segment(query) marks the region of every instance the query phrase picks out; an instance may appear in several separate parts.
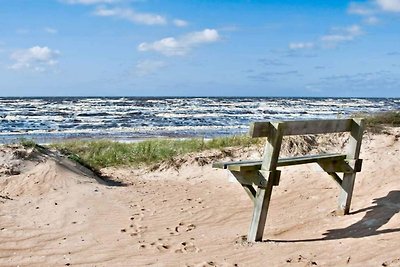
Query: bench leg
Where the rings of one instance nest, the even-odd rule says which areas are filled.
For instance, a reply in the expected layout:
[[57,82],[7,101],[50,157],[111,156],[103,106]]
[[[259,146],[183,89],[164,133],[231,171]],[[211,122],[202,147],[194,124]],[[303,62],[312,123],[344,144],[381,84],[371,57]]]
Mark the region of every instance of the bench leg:
[[351,202],[352,195],[354,186],[356,173],[345,173],[343,179],[341,186],[340,195],[339,193],[338,207],[337,214],[340,215],[344,215],[349,214]]
[[266,188],[262,188],[258,187],[255,198],[254,203],[253,215],[247,239],[248,242],[262,241],[263,233],[267,216],[267,214],[271,197],[273,185],[273,179],[268,180]]
[[231,173],[237,180],[242,186],[250,198],[253,203],[256,195],[256,192],[254,188],[251,183],[252,182],[247,181],[246,176],[248,179],[249,175],[251,174],[248,174],[248,176],[242,175],[244,174],[239,172],[233,171],[231,171]]

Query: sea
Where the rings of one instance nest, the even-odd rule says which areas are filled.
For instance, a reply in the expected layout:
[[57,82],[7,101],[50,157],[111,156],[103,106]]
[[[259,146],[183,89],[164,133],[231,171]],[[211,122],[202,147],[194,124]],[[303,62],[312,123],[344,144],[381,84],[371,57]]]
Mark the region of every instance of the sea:
[[40,143],[56,142],[67,139],[91,139],[102,138],[129,142],[151,138],[165,137],[178,138],[198,137],[209,138],[219,136],[241,134],[246,133],[250,122],[258,121],[311,119],[345,118],[358,113],[373,113],[394,110],[400,110],[400,98],[317,98],[295,97],[40,97],[18,98],[0,97],[0,143],[13,143],[25,139],[33,140]]

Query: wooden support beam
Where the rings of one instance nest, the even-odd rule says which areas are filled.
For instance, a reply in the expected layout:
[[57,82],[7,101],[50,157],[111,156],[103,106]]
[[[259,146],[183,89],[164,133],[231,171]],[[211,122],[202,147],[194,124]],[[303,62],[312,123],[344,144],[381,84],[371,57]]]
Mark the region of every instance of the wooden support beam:
[[267,188],[257,188],[256,197],[255,195],[253,214],[248,236],[247,237],[247,241],[250,242],[262,241],[263,233],[264,229],[271,197],[273,185],[273,181],[271,180],[267,182]]
[[341,190],[339,195],[338,204],[338,209],[336,213],[339,215],[344,215],[349,214],[351,202],[352,195],[354,187],[355,179],[355,173],[344,173],[343,180],[341,186]]
[[243,187],[245,191],[248,195],[253,203],[253,205],[255,201],[256,191],[252,185],[242,184],[242,188]]
[[253,185],[253,184],[257,186],[264,187],[267,183],[267,181],[258,171],[254,170],[256,171],[230,171],[235,178],[243,185]]
[[328,172],[328,173],[339,186],[340,188],[342,185],[342,179],[334,172]]
[[318,160],[317,162],[323,170],[329,173],[331,172],[348,173],[352,173],[359,172],[361,171],[362,159],[358,159],[356,160]]
[[244,165],[255,165],[259,164],[261,167],[261,160],[248,160],[244,161],[240,161],[222,162],[215,162],[212,164],[212,168],[227,169],[229,169],[235,171],[240,171],[238,170],[234,170],[228,167],[231,167],[229,166]]
[[333,160],[335,161],[327,160],[321,160],[317,162],[321,168],[325,171],[329,173],[332,172],[348,173],[352,173],[354,172],[353,168],[350,167],[348,163],[343,160]]
[[[249,179],[248,178],[248,174],[239,172],[231,171],[232,174],[236,179],[242,186],[244,190],[250,198],[253,203],[254,203],[254,199],[256,195],[256,191],[253,186],[253,182]],[[253,175],[252,175],[253,177],[255,176]],[[257,176],[257,173],[256,174]]]
[[282,141],[283,133],[283,128],[281,123],[271,123],[271,130],[267,140],[266,147],[265,145],[263,160],[261,168],[261,174],[263,173],[269,176],[264,178],[268,181],[264,187],[258,187],[255,199],[252,220],[250,226],[249,233],[247,238],[249,242],[262,241],[263,233],[264,229],[271,197],[273,186],[275,182],[276,184],[275,178],[277,174],[276,170]]
[[[349,214],[352,196],[355,182],[356,173],[344,173],[344,174],[338,201],[338,207],[337,214],[341,214],[344,215]],[[359,158],[360,151],[365,124],[364,120],[360,119],[353,119],[348,148],[347,155],[347,160],[356,160],[356,163]]]
[[267,179],[272,179],[273,183],[274,186],[278,186],[280,181],[281,172],[280,170],[270,171],[266,171],[260,170],[259,172],[262,176],[263,177],[267,177],[263,179],[263,183],[260,185],[257,186],[262,187],[266,187],[267,185]]

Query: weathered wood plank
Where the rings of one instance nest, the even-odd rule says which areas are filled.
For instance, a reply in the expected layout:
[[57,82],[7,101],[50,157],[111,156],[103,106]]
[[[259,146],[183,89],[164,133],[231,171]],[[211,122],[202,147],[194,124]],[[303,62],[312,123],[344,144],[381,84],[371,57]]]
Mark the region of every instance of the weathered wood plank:
[[271,123],[271,129],[270,134],[267,139],[263,154],[263,160],[261,169],[264,171],[273,171],[276,169],[281,147],[283,135],[283,125],[279,123]]
[[320,161],[338,161],[343,160],[346,158],[346,154],[332,153],[331,154],[327,154],[311,155],[295,157],[287,158],[282,158],[278,160],[278,166],[280,167],[285,166],[298,165],[303,164],[312,163]]
[[264,137],[268,137],[270,134],[271,129],[272,131],[272,126],[270,122],[254,122],[250,124],[249,132],[249,136],[253,138]]
[[266,188],[258,188],[255,196],[253,214],[252,220],[250,226],[249,232],[247,237],[247,241],[250,242],[262,241],[262,238],[269,205],[271,197],[273,185],[273,180],[268,180]]
[[[260,170],[259,172],[262,176],[263,177],[268,177],[268,179],[272,179],[273,183],[273,186],[278,186],[280,181],[281,172],[280,170],[270,171],[266,171]],[[265,187],[267,183],[266,184],[266,180],[260,185],[257,186],[264,187]]]
[[[283,125],[284,130],[282,135],[294,135],[317,134],[335,133],[342,132],[348,132],[352,130],[353,119],[339,119],[337,120],[320,120],[298,121],[289,121],[275,122]],[[251,125],[249,132],[250,137],[268,137],[272,129],[271,128],[272,123],[266,122],[256,122]]]
[[[223,162],[219,162],[213,163],[212,167],[215,168],[225,169],[229,169],[229,166],[234,165],[242,166],[251,165],[261,165],[262,160],[250,160],[248,161],[239,161]],[[235,169],[234,171],[236,171]]]
[[232,175],[242,184],[253,185],[253,184],[257,186],[264,187],[267,183],[266,179],[257,171],[247,171],[245,172],[231,171]]
[[[365,127],[365,123],[363,119],[352,119],[352,126],[348,148],[347,153],[347,160],[355,160],[355,164],[357,164],[359,157],[364,129]],[[341,188],[338,201],[338,209],[336,213],[346,215],[344,214],[349,214],[351,202],[355,181],[356,173],[345,173],[343,177],[342,187]]]
[[242,184],[242,186],[250,198],[253,203],[254,203],[256,194],[256,191],[252,185]]
[[347,158],[350,159],[358,159],[359,157],[361,147],[362,139],[363,134],[365,126],[365,121],[362,119],[357,118],[359,119],[353,119],[352,122],[352,130],[351,128],[349,143],[347,153]]
[[284,135],[294,135],[315,134],[337,133],[339,132],[347,132],[351,130],[352,123],[352,119],[343,119],[341,120],[323,120],[301,121],[295,121],[285,122],[285,128]]
[[282,136],[283,129],[281,124],[271,123],[271,130],[266,143],[264,151],[260,174],[268,175],[267,177],[263,176],[268,183],[262,187],[258,186],[254,204],[253,214],[248,236],[248,242],[262,241],[262,238],[268,211],[273,186],[276,181],[275,177],[280,174],[276,171],[283,135]]
[[338,207],[337,214],[340,215],[344,215],[349,214],[351,202],[352,195],[354,187],[355,181],[355,173],[344,173],[343,178],[343,180],[341,184],[341,190],[339,196],[338,203]]
[[[287,158],[279,158],[277,163],[277,167],[296,165],[311,163],[318,162],[318,160],[344,160],[347,156],[344,154],[332,153],[334,154],[330,154],[312,155],[295,157]],[[214,168],[229,169],[227,170],[243,172],[244,171],[261,170],[262,160],[251,160],[249,161],[242,161],[222,162],[218,162],[212,165]]]
[[343,159],[341,160],[318,160],[317,162],[321,168],[325,171],[329,173],[332,172],[347,173],[351,173],[355,172],[353,168]]
[[361,159],[355,160],[347,160],[343,159],[339,160],[329,160],[321,159],[323,160],[318,160],[317,162],[324,171],[330,173],[330,172],[347,173],[351,173],[360,172],[361,170],[362,161]]

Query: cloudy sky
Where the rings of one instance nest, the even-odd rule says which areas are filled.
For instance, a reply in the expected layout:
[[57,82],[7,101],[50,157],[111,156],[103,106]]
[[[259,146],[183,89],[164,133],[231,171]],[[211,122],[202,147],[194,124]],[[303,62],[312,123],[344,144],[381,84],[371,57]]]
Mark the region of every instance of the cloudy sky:
[[331,96],[400,97],[400,0],[341,1],[309,0],[227,1],[197,0],[0,0],[0,96],[219,96]]

